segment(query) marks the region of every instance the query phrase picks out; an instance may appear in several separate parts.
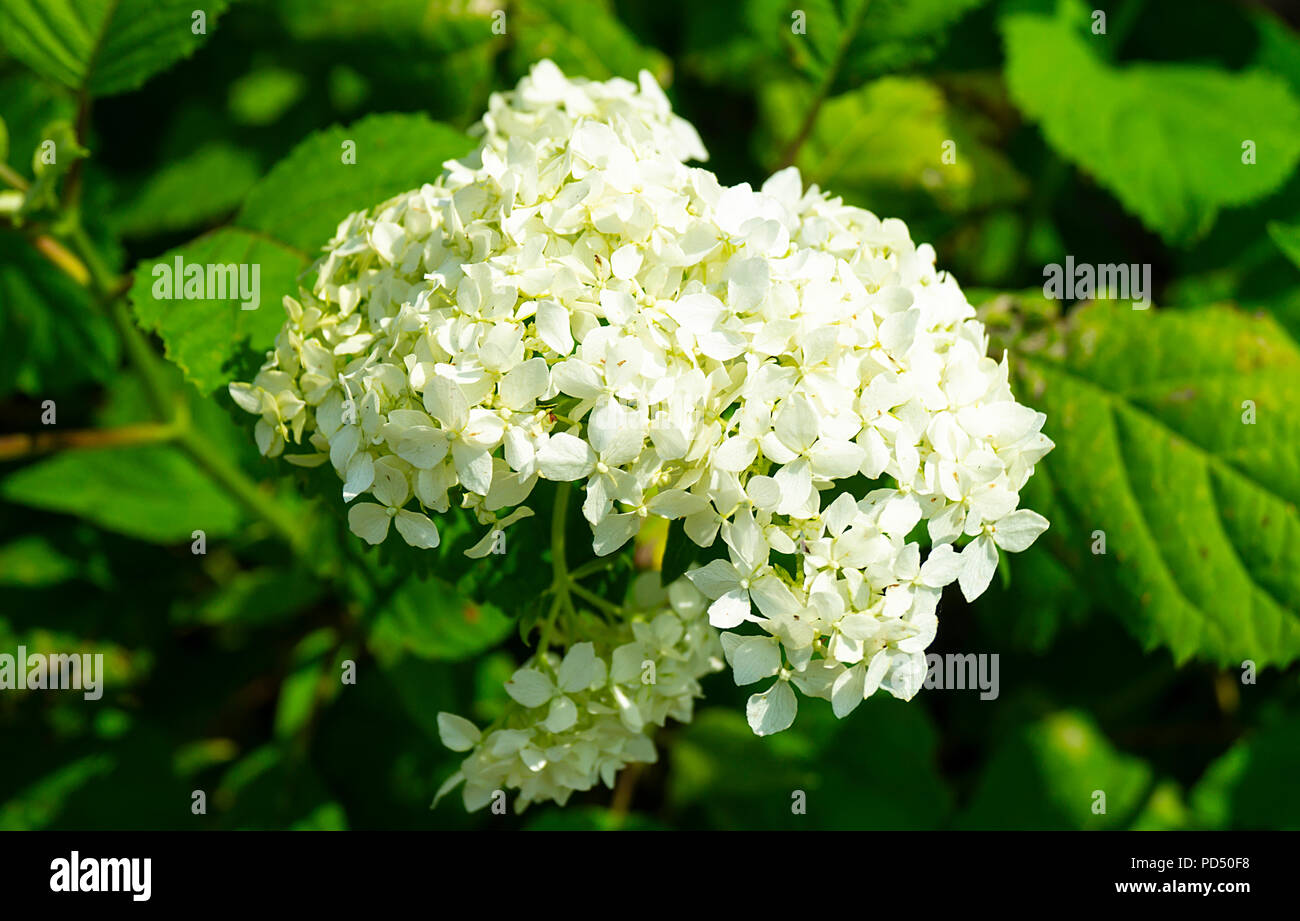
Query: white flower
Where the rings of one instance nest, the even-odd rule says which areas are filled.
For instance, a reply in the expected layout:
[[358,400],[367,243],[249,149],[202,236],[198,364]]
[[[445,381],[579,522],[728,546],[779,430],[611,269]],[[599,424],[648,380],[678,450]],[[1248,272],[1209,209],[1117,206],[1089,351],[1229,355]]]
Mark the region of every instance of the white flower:
[[1047,529],[1049,522],[1042,516],[1031,510],[1022,509],[1010,512],[985,525],[982,533],[961,551],[962,567],[958,578],[964,596],[970,601],[982,594],[991,581],[997,567],[999,547],[1012,552],[1019,552],[1027,549],[1040,534]]
[[782,731],[792,726],[797,710],[797,700],[788,680],[778,680],[767,691],[751,696],[747,702],[746,713],[748,721],[755,734],[762,736]]
[[448,713],[438,713],[439,733],[449,749],[470,754],[438,792],[438,800],[463,782],[464,805],[471,811],[487,804],[498,789],[517,788],[516,810],[523,810],[531,802],[550,799],[563,805],[574,791],[588,790],[600,782],[612,788],[617,771],[630,762],[653,762],[657,756],[648,732],[670,719],[690,720],[702,676],[721,667],[717,638],[704,617],[703,599],[683,581],[665,591],[659,587],[657,574],[649,573],[640,578],[631,593],[645,602],[602,643],[582,642],[571,646],[562,659],[550,653],[536,656],[513,674],[505,687],[513,702],[498,722],[482,732],[468,720]]
[[742,514],[733,522],[723,526],[723,538],[728,546],[730,561],[716,560],[687,573],[688,579],[713,602],[708,609],[710,624],[721,629],[733,628],[745,621],[757,621],[761,619],[751,613],[751,598],[769,617],[781,613],[789,607],[785,600],[793,597],[780,578],[768,563],[770,547],[751,516]]
[[[438,546],[432,518],[458,503],[488,529],[467,552],[482,557],[501,528],[533,513],[526,503],[538,479],[585,483],[583,513],[600,556],[626,545],[649,516],[681,520],[689,539],[708,547],[721,535],[728,553],[687,574],[708,599],[708,622],[723,630],[753,623],[764,641],[730,650],[738,680],[767,672],[776,653],[776,683],[750,700],[751,725],[766,734],[786,727],[797,709],[794,691],[828,699],[841,716],[879,688],[906,698],[915,694],[943,588],[955,582],[970,601],[988,588],[1002,551],[1025,550],[1048,523],[1019,504],[1021,490],[1052,443],[1041,431],[1046,417],[1013,399],[1007,360],[987,357],[987,335],[955,279],[936,269],[934,248],[912,242],[905,223],[847,205],[786,169],[762,184],[725,187],[709,171],[686,163],[706,157],[695,130],[675,115],[650,75],[599,82],[571,79],[544,60],[511,92],[494,94],[475,132],[480,146],[423,186],[344,219],[297,298],[285,298],[286,323],[256,380],[229,387],[236,405],[259,417],[254,434],[261,452],[303,465],[331,463],[340,478],[353,532],[376,544],[395,528],[414,547]],[[576,696],[560,687],[543,656],[517,684],[551,727],[584,724]],[[506,733],[479,747],[553,765],[556,754]],[[603,706],[626,725],[645,719],[644,703],[620,684]],[[872,482],[865,496],[849,494],[864,478]]]
[[373,465],[374,481],[370,491],[381,504],[362,502],[350,507],[348,517],[350,530],[372,545],[381,543],[388,534],[390,523],[394,523],[404,540],[412,546],[428,549],[436,548],[439,543],[439,534],[435,525],[426,515],[402,509],[410,497],[409,483],[405,475],[385,458]]
[[578,715],[576,703],[566,695],[585,690],[597,679],[597,664],[592,643],[577,643],[570,648],[559,667],[554,682],[545,672],[527,668],[518,669],[505,684],[507,692],[516,702],[530,709],[549,704],[547,716],[543,724],[550,732],[562,732],[574,724]]

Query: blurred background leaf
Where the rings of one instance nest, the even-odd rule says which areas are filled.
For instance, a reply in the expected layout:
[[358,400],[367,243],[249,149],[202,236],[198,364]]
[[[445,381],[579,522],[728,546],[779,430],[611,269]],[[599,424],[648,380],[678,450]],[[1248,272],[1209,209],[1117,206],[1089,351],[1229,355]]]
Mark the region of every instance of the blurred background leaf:
[[1191,795],[1192,804],[1201,826],[1212,828],[1280,829],[1293,830],[1300,828],[1300,796],[1292,780],[1300,766],[1300,724],[1294,714],[1273,719],[1240,741],[1211,765]]
[[1152,772],[1144,762],[1115,750],[1085,714],[1064,711],[1018,729],[990,758],[972,799],[957,821],[957,828],[999,827],[1026,830],[1071,828],[1076,829],[1124,828],[1147,798]]
[[872,699],[845,720],[836,720],[826,707],[804,706],[793,729],[763,740],[753,735],[740,709],[704,708],[670,745],[672,762],[667,784],[669,801],[685,824],[701,824],[717,828],[818,829],[912,829],[933,827],[945,820],[952,799],[936,769],[934,732],[923,711],[892,700]]

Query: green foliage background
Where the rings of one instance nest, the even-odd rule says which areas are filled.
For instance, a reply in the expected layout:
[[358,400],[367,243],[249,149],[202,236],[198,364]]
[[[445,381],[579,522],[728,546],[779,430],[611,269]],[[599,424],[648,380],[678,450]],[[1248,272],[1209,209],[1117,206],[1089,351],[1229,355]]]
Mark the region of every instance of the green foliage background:
[[[11,188],[0,204],[0,612],[0,651],[102,651],[110,673],[100,702],[69,692],[0,692],[0,828],[1221,828],[1300,827],[1300,514],[1300,35],[1268,9],[1201,0],[1111,3],[1103,35],[1080,3],[977,0],[367,0],[211,1],[204,36],[190,29],[195,4],[144,0],[0,0],[0,160]],[[946,596],[934,653],[999,653],[1001,697],[989,703],[972,691],[924,691],[910,704],[875,697],[843,722],[809,703],[791,731],[759,741],[743,722],[743,692],[714,677],[694,723],[660,734],[661,760],[608,789],[515,816],[466,816],[454,796],[431,812],[431,796],[459,758],[438,743],[434,715],[444,708],[487,721],[504,703],[500,683],[526,654],[530,604],[550,578],[544,538],[522,529],[507,556],[467,562],[468,522],[452,522],[440,551],[366,550],[345,531],[333,484],[261,459],[221,385],[254,369],[282,321],[277,303],[345,214],[426,180],[471,144],[463,133],[498,90],[546,55],[571,74],[602,78],[650,69],[701,132],[722,181],[757,183],[783,163],[880,215],[903,217],[982,306],[997,349],[1009,348],[1019,399],[1045,411],[1056,444],[1024,495],[1053,525],[973,607]],[[1041,271],[1071,254],[1078,262],[1151,264],[1157,308],[1045,302]],[[189,262],[259,262],[264,305],[150,299],[148,267],[179,252]],[[625,590],[631,562],[601,585],[611,595]],[[58,164],[32,160],[43,140],[56,139]],[[342,140],[357,141],[357,166],[338,166]],[[339,686],[339,664],[358,662],[357,684]],[[634,563],[645,565],[663,539],[649,534]],[[808,793],[808,815],[791,815],[791,790]],[[191,814],[191,790],[208,792],[207,815]],[[59,424],[41,426],[42,401],[53,399]],[[206,531],[207,554],[191,553],[193,530]],[[1106,814],[1093,813],[1093,790],[1107,792]],[[1244,661],[1258,665],[1258,683],[1242,683]]]

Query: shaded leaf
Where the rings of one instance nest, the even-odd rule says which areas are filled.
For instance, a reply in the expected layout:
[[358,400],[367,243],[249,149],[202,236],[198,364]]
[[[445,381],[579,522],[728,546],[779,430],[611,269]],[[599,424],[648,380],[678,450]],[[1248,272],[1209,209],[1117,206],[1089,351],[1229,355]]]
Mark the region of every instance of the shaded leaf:
[[1293,715],[1273,721],[1246,736],[1210,766],[1190,795],[1199,824],[1211,828],[1272,829],[1300,830],[1300,793],[1294,781],[1300,768],[1300,719]]
[[991,757],[970,803],[958,819],[958,827],[970,829],[1044,830],[1049,829],[1091,829],[1119,827],[1142,806],[1153,772],[1144,761],[1116,751],[1085,713],[1071,711],[1058,713],[1017,730]]
[[666,57],[657,51],[643,47],[619,20],[606,0],[522,0],[512,7],[506,27],[515,40],[512,57],[514,69],[523,74],[532,63],[549,57],[570,77],[578,76],[602,80],[617,76],[635,80],[641,68],[650,71],[662,85],[670,77],[670,66]]
[[338,674],[331,674],[333,664],[332,653],[337,649],[337,635],[333,629],[321,628],[310,633],[298,642],[293,651],[288,673],[281,683],[274,723],[274,732],[278,738],[287,739],[301,732],[309,723],[319,708],[339,692],[341,685]]
[[[755,737],[739,709],[706,708],[674,739],[667,793],[673,806],[718,828],[808,829],[925,828],[940,822],[950,806],[950,795],[939,776],[935,763],[936,737],[923,709],[873,698],[844,720],[838,722],[823,701],[809,701],[792,729],[766,738]],[[793,811],[802,792],[806,815]]]
[[1300,269],[1300,225],[1285,224],[1277,221],[1269,222],[1267,229],[1270,236],[1285,255],[1296,267]]
[[20,73],[0,79],[0,115],[4,120],[9,139],[9,149],[4,159],[21,174],[28,174],[31,168],[33,152],[44,137],[44,130],[49,123],[74,118],[75,104],[70,94],[62,89],[30,78]]
[[382,660],[390,661],[404,651],[425,659],[458,661],[476,655],[496,645],[510,633],[513,623],[494,605],[476,603],[462,595],[452,586],[440,579],[412,577],[383,606],[375,616],[369,636],[370,648]]
[[172,158],[138,184],[125,190],[108,216],[115,231],[129,237],[187,230],[234,213],[261,173],[256,157],[244,148],[223,142],[215,142],[204,146],[181,158]]
[[38,587],[57,584],[75,576],[79,568],[77,562],[64,555],[46,539],[37,535],[28,535],[9,542],[0,547],[0,584],[30,587]]
[[82,757],[55,770],[24,789],[16,792],[12,799],[0,805],[0,831],[19,831],[45,828],[55,820],[64,802],[70,795],[90,782],[93,778],[111,772],[114,762],[110,756],[100,753]]
[[[807,11],[809,36],[816,31],[827,33],[826,37],[812,44],[816,51],[807,68],[811,76],[821,79],[840,55],[840,67],[834,78],[833,88],[851,88],[872,77],[905,69],[932,60],[944,45],[947,30],[968,13],[984,4],[987,0],[811,0],[799,0],[795,5]],[[841,53],[839,45],[844,41],[849,42]]]
[[212,797],[212,803],[220,811],[216,817],[223,828],[252,829],[302,828],[307,829],[347,829],[347,821],[345,812],[309,765],[292,758],[276,745],[266,745],[251,752],[235,763],[226,771]]

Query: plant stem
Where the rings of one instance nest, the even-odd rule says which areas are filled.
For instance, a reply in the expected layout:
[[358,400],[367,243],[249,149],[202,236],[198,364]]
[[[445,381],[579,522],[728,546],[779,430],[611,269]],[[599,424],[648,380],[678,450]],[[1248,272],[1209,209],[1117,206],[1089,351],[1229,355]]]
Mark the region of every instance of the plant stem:
[[129,360],[144,384],[147,398],[156,417],[161,421],[174,421],[183,410],[181,401],[175,397],[155,353],[130,315],[126,304],[119,298],[111,300],[108,304],[109,313]]
[[551,545],[554,582],[557,587],[566,586],[570,580],[567,568],[565,545],[565,536],[568,507],[571,490],[571,484],[567,482],[560,482],[557,487],[554,502],[551,526]]
[[10,167],[5,162],[0,162],[0,179],[12,187],[20,191],[26,191],[29,187],[28,181]]
[[188,425],[188,413],[182,409],[182,402],[174,392],[153,349],[136,323],[121,295],[126,289],[125,281],[117,276],[107,267],[96,246],[79,222],[75,221],[68,232],[69,243],[89,276],[89,285],[107,310],[130,361],[144,385],[151,408],[158,421],[184,427]]
[[794,165],[799,151],[811,133],[821,109],[829,95],[853,41],[861,27],[869,2],[863,2],[855,17],[847,24],[833,60],[823,75],[814,97],[796,134],[787,145],[781,159],[781,167]]
[[77,430],[65,432],[54,431],[30,434],[20,433],[0,436],[0,462],[67,449],[89,449],[166,442],[175,439],[178,433],[174,426],[162,423],[141,423],[106,429]]
[[90,272],[86,265],[61,243],[49,235],[42,234],[33,238],[32,242],[37,251],[55,266],[83,287],[89,287],[91,282]]
[[621,616],[622,612],[621,608],[602,598],[594,592],[588,589],[571,579],[568,584],[569,590],[599,609],[615,616]]
[[571,580],[580,580],[596,573],[605,571],[614,568],[617,564],[617,559],[609,557],[590,561],[570,571],[569,575]]
[[543,654],[550,643],[561,608],[573,609],[569,591],[571,580],[567,568],[565,545],[565,534],[571,485],[564,481],[557,485],[552,512],[551,533],[551,546],[553,579],[550,590],[554,597],[546,621],[543,625],[538,639],[537,654]]
[[204,471],[251,512],[266,522],[290,547],[294,554],[310,568],[315,569],[312,556],[306,544],[307,528],[272,496],[262,489],[236,466],[223,457],[201,433],[187,426],[181,432],[177,442],[195,462]]
[[627,815],[631,805],[635,788],[643,769],[642,762],[632,762],[619,774],[611,802],[610,809],[611,817],[616,827],[621,826]]

